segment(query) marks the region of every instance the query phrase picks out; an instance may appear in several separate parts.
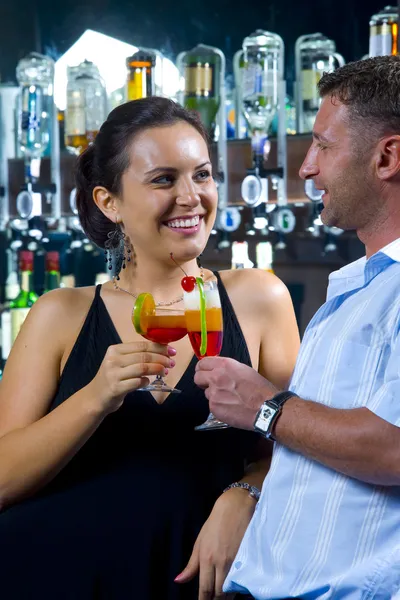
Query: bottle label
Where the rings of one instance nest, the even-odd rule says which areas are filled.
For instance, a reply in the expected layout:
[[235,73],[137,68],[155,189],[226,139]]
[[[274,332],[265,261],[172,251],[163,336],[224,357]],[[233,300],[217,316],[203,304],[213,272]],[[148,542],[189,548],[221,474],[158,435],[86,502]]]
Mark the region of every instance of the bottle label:
[[21,327],[25,320],[29,312],[30,308],[16,308],[11,310],[11,345],[13,344],[19,332]]
[[277,97],[277,73],[270,69],[264,70],[263,65],[259,64],[247,64],[245,68],[243,68],[242,73],[243,99],[256,95],[260,96],[273,97],[273,98]]
[[189,65],[185,67],[185,94],[189,96],[194,96],[212,97],[214,96],[213,83],[213,66],[208,63]]
[[312,101],[319,108],[320,100],[319,95],[317,87],[319,80],[321,79],[322,73],[319,71],[311,69],[302,69],[302,101]]
[[369,56],[372,57],[387,55],[391,55],[393,48],[393,38],[392,25],[387,23],[380,25],[375,25],[371,27],[370,35],[369,52]]
[[77,90],[69,90],[67,93],[67,106],[65,116],[65,136],[78,136],[86,134],[85,97],[83,91]]
[[40,119],[42,112],[42,90],[40,87],[32,85],[23,87],[21,94],[22,107],[21,116],[21,131],[32,131],[36,132],[40,127]]

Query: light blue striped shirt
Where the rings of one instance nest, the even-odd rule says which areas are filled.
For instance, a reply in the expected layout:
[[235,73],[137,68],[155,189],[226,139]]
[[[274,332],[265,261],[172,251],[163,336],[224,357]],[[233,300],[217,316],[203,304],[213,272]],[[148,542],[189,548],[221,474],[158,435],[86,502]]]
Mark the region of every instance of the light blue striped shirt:
[[[224,590],[251,594],[258,600],[269,600],[293,597],[307,599],[372,599],[387,600],[400,597],[400,487],[373,486],[343,475],[276,443],[271,468],[264,482],[261,497],[225,583]],[[400,427],[400,238],[367,260],[363,258],[331,274],[326,303],[319,309],[306,330],[290,387],[301,397],[337,408],[348,409],[365,406],[381,418]]]

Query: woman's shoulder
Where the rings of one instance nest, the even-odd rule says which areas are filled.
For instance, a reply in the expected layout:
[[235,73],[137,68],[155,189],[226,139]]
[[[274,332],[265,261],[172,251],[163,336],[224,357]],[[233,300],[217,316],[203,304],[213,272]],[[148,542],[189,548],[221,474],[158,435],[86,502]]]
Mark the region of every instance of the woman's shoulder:
[[249,269],[240,269],[220,271],[220,275],[229,295],[236,295],[244,298],[250,302],[254,301],[256,303],[260,300],[264,303],[266,302],[275,304],[283,299],[290,297],[287,287],[276,275],[271,272],[265,270],[253,268]]
[[42,295],[32,307],[28,316],[30,322],[44,323],[49,328],[53,328],[59,330],[71,331],[71,328],[81,321],[87,313],[94,298],[95,290],[94,286],[78,288],[61,288],[50,291]]

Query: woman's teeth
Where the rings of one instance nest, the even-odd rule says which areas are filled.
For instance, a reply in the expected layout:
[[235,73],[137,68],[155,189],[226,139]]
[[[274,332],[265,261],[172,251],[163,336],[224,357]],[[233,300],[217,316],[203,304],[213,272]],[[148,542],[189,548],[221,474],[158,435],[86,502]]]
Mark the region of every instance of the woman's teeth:
[[198,225],[200,220],[199,216],[197,216],[190,219],[175,219],[177,220],[167,222],[167,226],[173,228],[187,228],[194,227]]

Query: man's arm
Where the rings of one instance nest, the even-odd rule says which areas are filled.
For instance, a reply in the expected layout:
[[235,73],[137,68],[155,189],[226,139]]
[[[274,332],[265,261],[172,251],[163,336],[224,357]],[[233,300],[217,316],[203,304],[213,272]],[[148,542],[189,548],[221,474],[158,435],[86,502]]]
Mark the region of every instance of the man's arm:
[[[382,385],[363,407],[352,409],[335,409],[310,400],[293,397],[286,402],[276,422],[272,435],[284,446],[340,472],[365,482],[381,485],[400,485],[400,408],[400,335],[398,335],[385,370],[385,379]],[[251,430],[260,405],[280,391],[268,381],[248,367],[230,359],[222,358],[204,358],[196,367],[195,382],[204,388],[212,411],[219,419],[237,427]]]
[[[400,485],[400,428],[377,416],[365,407],[345,410],[333,408],[299,398],[293,397],[286,402],[274,428],[274,436],[278,442],[299,453],[344,474],[368,483],[382,485]],[[399,406],[400,404],[400,386],[399,388]]]

